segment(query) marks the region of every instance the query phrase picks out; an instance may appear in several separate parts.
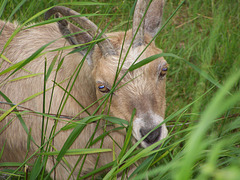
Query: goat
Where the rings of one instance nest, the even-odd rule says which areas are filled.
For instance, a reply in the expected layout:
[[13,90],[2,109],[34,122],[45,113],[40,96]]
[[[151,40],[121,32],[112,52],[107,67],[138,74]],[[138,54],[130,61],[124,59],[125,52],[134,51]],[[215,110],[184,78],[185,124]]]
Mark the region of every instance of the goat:
[[[147,50],[142,53],[137,62],[161,52],[155,45],[154,41],[150,42],[159,30],[162,19],[164,0],[153,0],[148,9],[149,0],[139,0],[136,5],[133,20],[133,28],[125,32],[102,33],[95,24],[86,18],[81,16],[75,11],[63,6],[56,6],[45,13],[46,19],[52,15],[61,16],[71,16],[70,19],[81,26],[85,31],[63,18],[57,22],[24,29],[16,34],[7,47],[3,47],[18,25],[0,20],[0,27],[2,31],[0,35],[0,52],[14,64],[18,63],[30,57],[35,51],[46,45],[43,55],[39,56],[19,70],[9,76],[9,72],[1,75],[1,82],[8,77],[8,81],[1,84],[0,89],[1,94],[0,101],[5,103],[7,96],[13,104],[17,104],[37,112],[41,112],[43,108],[43,93],[38,93],[43,91],[45,84],[45,109],[49,109],[51,113],[57,114],[65,93],[64,89],[68,89],[68,81],[76,71],[76,67],[82,66],[76,77],[69,96],[61,113],[68,116],[83,118],[95,113],[101,101],[107,94],[111,94],[110,111],[101,107],[96,113],[100,115],[102,113],[130,121],[134,108],[136,112],[133,120],[133,138],[138,141],[157,126],[162,125],[151,133],[141,142],[141,146],[145,148],[165,138],[168,132],[164,120],[166,105],[165,94],[166,74],[168,65],[165,59],[161,57],[133,71],[127,71],[135,60],[149,43]],[[9,115],[0,122],[1,135],[0,146],[5,148],[0,162],[23,162],[27,153],[29,156],[39,149],[41,142],[41,135],[42,117],[29,113],[22,115],[27,129],[31,131],[32,138],[35,142],[31,141],[31,145],[28,153],[27,146],[28,136],[21,121]],[[80,149],[85,148],[90,136],[95,133],[95,138],[99,136],[104,132],[104,127],[109,131],[113,126],[105,126],[101,120],[99,126],[95,123],[88,123],[81,133],[72,145],[70,149]],[[45,137],[49,137],[52,127],[56,127],[56,132],[61,131],[54,138],[52,145],[59,151],[73,130],[60,131],[67,123],[59,120],[56,126],[56,120],[49,120],[47,126]],[[109,136],[105,137],[102,145],[98,141],[91,148],[108,148],[113,149],[113,140],[121,147],[123,147],[126,131],[110,131]],[[93,170],[99,154],[86,155],[84,166],[80,175],[83,175]],[[59,164],[52,175],[57,179],[67,179],[69,175],[69,167]],[[113,160],[111,152],[100,153],[97,167],[102,167]],[[48,69],[56,57],[61,57],[61,68],[55,63],[54,68],[59,70],[52,71],[47,80],[44,76],[44,69]],[[77,156],[65,156],[70,166],[70,171],[77,162]],[[55,164],[54,159],[48,158],[46,170],[50,171]],[[1,72],[11,66],[9,62],[2,60]],[[59,51],[53,51],[62,47],[74,45],[78,51],[73,53],[73,49],[66,48]],[[9,104],[0,104],[2,114],[10,108]],[[79,164],[71,176],[77,178],[79,168]],[[94,38],[99,36],[103,39],[94,44]],[[114,90],[114,82],[118,81],[124,75],[125,75]],[[122,67],[116,79],[119,61]],[[115,147],[116,155],[120,153],[121,149],[117,146]],[[36,74],[31,77],[21,78],[30,74]],[[91,50],[86,44],[94,46]],[[83,44],[82,49],[76,46]],[[25,100],[33,95],[32,99]],[[86,111],[83,107],[88,107]],[[81,107],[77,102],[81,103]]]

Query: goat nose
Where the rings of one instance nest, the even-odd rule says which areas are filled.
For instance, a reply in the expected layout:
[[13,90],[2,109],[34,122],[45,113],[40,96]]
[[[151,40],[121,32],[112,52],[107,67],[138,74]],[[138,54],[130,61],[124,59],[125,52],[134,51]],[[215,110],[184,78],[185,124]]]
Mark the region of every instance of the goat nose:
[[[158,128],[149,134],[144,140],[146,143],[151,144],[152,144],[158,140],[161,134],[161,127]],[[142,136],[142,137],[146,135],[148,132],[152,130],[153,129],[146,129],[142,128],[141,127],[140,132]]]

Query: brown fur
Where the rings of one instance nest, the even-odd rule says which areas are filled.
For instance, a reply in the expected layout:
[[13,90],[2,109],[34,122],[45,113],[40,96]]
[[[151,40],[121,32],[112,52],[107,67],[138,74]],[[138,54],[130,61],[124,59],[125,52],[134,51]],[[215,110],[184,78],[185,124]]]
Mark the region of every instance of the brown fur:
[[[115,91],[112,100],[110,111],[110,115],[129,120],[133,109],[136,108],[136,118],[145,115],[144,123],[149,124],[154,124],[152,117],[149,114],[150,110],[156,114],[164,118],[165,112],[165,78],[159,80],[159,67],[164,66],[167,62],[162,58],[160,58],[134,71],[127,74],[117,88],[122,87]],[[47,70],[54,57],[62,58],[63,56],[65,59],[57,77],[56,82],[61,84],[62,88],[66,88],[68,80],[82,59],[81,53],[68,54],[73,49],[61,51],[51,51],[59,48],[70,45],[63,37],[47,47],[44,51],[47,53],[35,59],[13,75],[5,82],[0,87],[0,91],[4,93],[14,104],[18,104],[30,96],[43,91],[43,74],[33,77],[15,81],[9,81],[16,78],[35,73],[43,73],[45,59],[47,62]],[[101,50],[96,46],[92,54],[93,66],[89,66],[87,62],[84,63],[70,94],[77,99],[85,108],[104,95],[98,89],[96,82],[101,82],[110,88],[112,87],[114,80],[118,62],[118,57],[114,56],[102,56]],[[62,35],[56,23],[23,30],[18,33],[3,52],[3,55],[7,57],[13,64],[17,63],[29,57],[38,49],[47,43],[62,37]],[[11,120],[13,121],[1,132],[0,147],[6,142],[3,154],[0,162],[23,162],[27,151],[27,135],[18,119],[17,117],[9,116],[0,122],[0,130]],[[31,129],[31,135],[38,145],[40,145],[41,129],[41,116],[29,114],[23,116],[28,129]],[[71,147],[73,149],[84,148],[95,128],[97,124],[93,123],[86,126],[86,127]],[[62,113],[63,115],[74,116],[83,110],[70,96]],[[42,112],[43,95],[41,94],[36,97],[28,101],[20,104],[23,106],[37,112]],[[15,29],[18,24],[7,23],[4,28],[0,37],[0,52],[2,51],[5,44]],[[57,86],[55,86],[51,109],[50,113],[56,114],[64,94],[63,90]],[[118,79],[129,67],[145,46],[144,45],[131,49]],[[119,55],[124,37],[124,32],[108,33],[111,42]],[[71,132],[71,130],[66,131],[61,131],[54,139],[54,147],[59,151]],[[92,155],[88,155],[84,166],[82,175],[93,170],[97,158],[97,154]],[[153,42],[143,54],[138,61],[150,56],[161,53],[161,50],[156,47]],[[69,172],[60,164],[56,169],[56,179],[67,179]],[[112,153],[101,153],[98,168],[112,161]],[[124,142],[124,132],[121,131],[117,132],[112,132],[110,135],[121,147]],[[128,30],[126,37],[122,57],[124,57],[132,39],[132,31]],[[113,142],[109,136],[104,139],[103,148],[112,148]],[[65,156],[72,169],[78,158],[75,156]],[[55,77],[55,70],[48,79],[46,86],[47,89],[53,87],[53,81]],[[46,94],[46,108],[48,111],[52,88]],[[3,63],[0,69],[0,72],[12,65],[0,58]],[[52,118],[48,123],[47,138],[49,134],[55,122]],[[37,146],[31,143],[29,155],[38,150]],[[47,165],[47,171],[53,167],[54,162],[49,158]],[[59,121],[57,127],[57,132],[67,123],[63,121]],[[145,33],[144,40],[145,44],[149,43],[152,37]],[[95,136],[96,138],[103,133],[101,124]],[[10,109],[9,105],[0,104],[0,109]],[[97,104],[88,109],[89,113],[93,113],[97,106]],[[89,116],[84,112],[79,115],[80,118]],[[0,76],[1,82],[10,74]],[[100,148],[100,142],[95,144],[92,148]],[[0,20],[0,29],[4,26],[5,22]],[[75,178],[78,172],[79,168],[78,166],[73,175]],[[115,146],[117,155],[120,151],[119,148]],[[0,102],[6,102],[0,95]],[[100,108],[98,115],[102,110]]]

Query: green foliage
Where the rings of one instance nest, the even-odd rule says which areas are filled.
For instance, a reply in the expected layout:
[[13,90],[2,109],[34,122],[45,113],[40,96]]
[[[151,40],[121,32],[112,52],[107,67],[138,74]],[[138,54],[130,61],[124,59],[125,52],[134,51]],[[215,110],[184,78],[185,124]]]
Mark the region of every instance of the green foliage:
[[[194,1],[185,1],[176,14],[160,32],[155,42],[157,46],[163,49],[164,53],[150,57],[130,67],[129,72],[152,61],[158,57],[164,56],[170,65],[167,83],[167,109],[165,121],[169,127],[169,136],[164,140],[145,149],[137,149],[137,145],[144,139],[131,146],[130,139],[132,124],[120,119],[103,115],[90,116],[78,122],[70,122],[61,130],[73,129],[62,149],[55,152],[57,162],[64,161],[67,167],[69,165],[63,155],[70,154],[80,154],[79,161],[84,158],[87,153],[100,153],[109,149],[90,149],[91,145],[101,141],[110,132],[106,131],[102,136],[95,139],[93,134],[86,149],[68,150],[73,142],[88,123],[94,122],[98,123],[100,119],[104,119],[111,123],[118,124],[117,130],[123,130],[127,132],[125,144],[120,155],[112,162],[80,178],[83,179],[108,168],[112,169],[102,179],[115,179],[117,172],[123,171],[123,177],[128,170],[127,168],[138,160],[142,162],[132,174],[131,179],[143,179],[147,177],[151,179],[179,179],[183,180],[194,179],[214,179],[221,180],[225,179],[236,180],[240,177],[240,122],[239,114],[240,108],[240,79],[239,28],[238,1],[207,1],[198,0]],[[11,1],[1,0],[0,7],[0,18],[7,20],[16,20],[25,25],[29,25],[29,23],[42,21],[39,25],[49,23],[55,20],[43,21],[43,14],[47,9],[57,4],[69,6],[82,14],[88,14],[90,19],[99,24],[101,29],[107,28],[107,32],[126,29],[133,8],[134,0],[126,1],[110,0],[112,1],[101,0],[100,2],[85,0],[80,3],[76,1],[67,2],[63,0],[55,1],[51,0],[33,1]],[[51,136],[44,140],[39,148],[40,152],[36,152],[21,163],[12,163],[6,162],[0,163],[0,167],[16,166],[16,170],[3,169],[0,173],[4,173],[17,178],[27,176],[21,169],[26,165],[31,166],[30,179],[40,179],[49,178],[50,172],[45,172],[46,160],[50,154],[51,140],[60,132],[53,128]],[[17,64],[13,64],[7,69],[0,73],[0,84],[8,80],[2,79],[1,75],[9,72],[14,73],[38,57],[49,44],[42,47],[27,59]],[[33,131],[28,130],[21,115],[25,113],[16,111],[17,105],[11,104],[11,108],[6,111],[0,109],[4,113],[0,114],[0,123],[9,113],[15,113],[28,135],[29,142]],[[82,66],[81,62],[69,80],[69,85],[65,90],[66,94],[62,100],[62,105],[59,109],[59,115],[53,119],[63,120],[60,115],[68,96],[71,96],[71,87]],[[165,22],[183,1],[168,0],[165,5],[164,16]],[[56,56],[44,74],[46,81],[51,73],[58,73],[59,68],[54,69],[54,64],[62,65],[63,59]],[[53,87],[27,98],[23,102],[54,89]],[[33,165],[27,163],[35,154],[38,157]],[[45,112],[37,112],[44,118],[54,118]],[[6,102],[11,103],[10,99],[1,92]],[[32,74],[20,78],[24,79],[40,74]],[[15,36],[22,27],[21,25],[15,32],[11,38]],[[0,159],[5,148],[1,146]],[[2,60],[9,61],[4,56],[0,53]],[[6,43],[6,47],[10,43],[11,39]],[[154,148],[160,145],[159,149]],[[56,85],[61,87],[61,83]],[[110,25],[106,27],[110,21]]]

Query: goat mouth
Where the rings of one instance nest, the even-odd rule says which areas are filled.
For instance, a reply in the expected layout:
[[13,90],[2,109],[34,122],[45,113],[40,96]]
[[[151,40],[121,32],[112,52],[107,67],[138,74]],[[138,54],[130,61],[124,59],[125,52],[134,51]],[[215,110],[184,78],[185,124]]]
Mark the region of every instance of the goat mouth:
[[145,137],[143,141],[139,144],[141,144],[141,147],[146,148],[156,143],[158,143],[157,149],[161,144],[162,143],[158,141],[160,141],[166,137],[168,133],[165,123],[163,123],[164,120],[165,119],[160,116],[156,114],[151,112],[146,114],[146,113],[135,118],[133,122],[133,132],[132,132],[135,139],[138,141]]
[[[158,141],[151,143],[152,142],[148,143],[149,142],[142,141],[140,145],[142,148],[146,148],[158,142],[160,139]],[[162,144],[161,142],[158,146],[153,149],[154,150],[156,150],[160,148]]]
[[[144,137],[144,136],[148,134],[148,135],[144,140],[147,144],[153,144],[159,140],[161,136],[162,127],[161,127],[157,128],[157,129],[153,131],[152,130],[152,129],[141,128],[140,131],[141,136]],[[149,135],[148,133],[151,131],[152,131]]]

